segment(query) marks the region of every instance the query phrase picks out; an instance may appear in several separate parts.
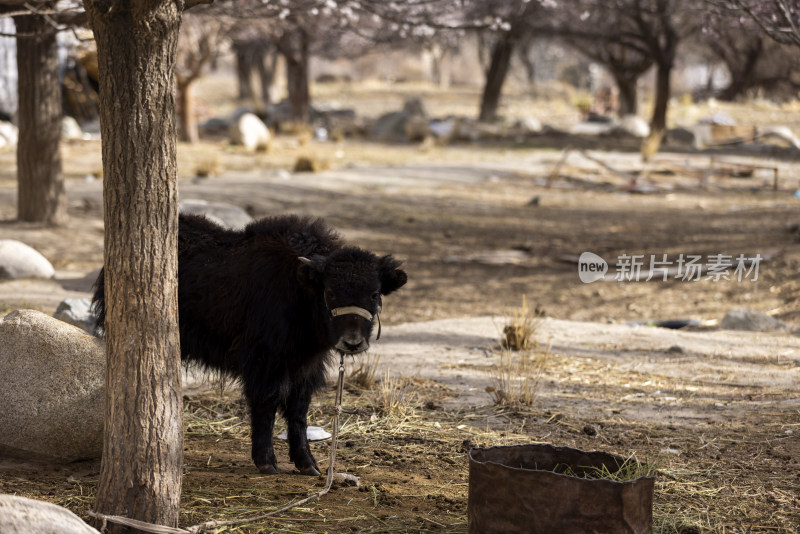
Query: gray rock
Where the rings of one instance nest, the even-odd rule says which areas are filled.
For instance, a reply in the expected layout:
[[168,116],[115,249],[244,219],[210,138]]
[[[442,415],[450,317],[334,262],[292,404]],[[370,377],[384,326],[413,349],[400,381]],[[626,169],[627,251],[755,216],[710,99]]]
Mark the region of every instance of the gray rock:
[[5,147],[12,147],[17,145],[18,139],[18,128],[10,122],[0,121],[0,148]]
[[53,316],[54,318],[80,328],[90,334],[94,334],[94,329],[96,321],[96,316],[91,311],[91,300],[88,298],[66,298],[58,306]]
[[0,451],[25,458],[64,461],[99,457],[102,451],[105,359],[103,342],[74,327],[40,312],[31,310],[19,310],[6,315],[0,322],[0,407]]
[[5,240],[0,240],[0,279],[31,278],[52,278],[55,272],[53,267],[47,259],[38,252],[29,246],[19,241],[7,239]]
[[666,136],[666,142],[670,144],[689,146],[694,146],[696,142],[694,131],[681,127],[668,129]]
[[410,140],[418,140],[428,134],[428,117],[423,104],[419,98],[410,98],[405,103],[402,111],[392,112],[380,116],[374,123],[369,131],[369,137],[375,140],[386,142]]
[[76,515],[67,509],[52,503],[30,499],[18,496],[0,494],[0,531],[4,534],[100,534],[97,530],[88,525]]
[[62,120],[61,129],[61,140],[76,140],[83,139],[83,131],[75,118],[68,116],[64,116]]
[[620,119],[618,129],[630,136],[643,139],[650,134],[650,126],[645,120],[635,115],[626,115]]
[[543,126],[540,120],[535,117],[528,116],[518,121],[516,125],[524,134],[540,134],[543,130]]
[[789,328],[787,324],[759,311],[743,309],[729,311],[720,323],[720,329],[764,332],[785,330]]
[[209,202],[204,200],[196,199],[188,199],[179,201],[179,208],[181,213],[197,215],[202,215],[216,223],[224,227],[232,229],[241,229],[254,220],[249,214],[241,208],[230,204]]
[[262,150],[268,147],[272,137],[270,132],[266,125],[255,115],[251,113],[245,113],[232,124],[230,131],[230,140],[232,144],[244,146],[247,150]]

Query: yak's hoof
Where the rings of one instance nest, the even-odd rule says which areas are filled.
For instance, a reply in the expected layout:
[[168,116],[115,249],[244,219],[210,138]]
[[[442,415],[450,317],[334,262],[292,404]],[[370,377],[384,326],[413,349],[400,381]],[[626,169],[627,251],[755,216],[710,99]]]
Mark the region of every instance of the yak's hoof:
[[260,473],[265,474],[275,474],[279,473],[279,472],[276,466],[272,464],[266,464],[262,465],[258,465],[256,466]]
[[309,476],[319,476],[320,472],[315,466],[311,465],[306,467],[300,468],[298,467],[299,470],[301,474]]

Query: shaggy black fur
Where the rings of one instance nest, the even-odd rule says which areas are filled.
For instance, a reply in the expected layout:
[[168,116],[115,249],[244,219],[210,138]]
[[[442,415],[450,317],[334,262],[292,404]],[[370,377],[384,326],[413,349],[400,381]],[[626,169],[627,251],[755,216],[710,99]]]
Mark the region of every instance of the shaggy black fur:
[[[250,224],[242,231],[227,230],[202,217],[181,215],[179,229],[179,316],[182,359],[197,362],[240,380],[251,411],[252,439],[252,459],[260,471],[270,473],[278,472],[272,442],[273,428],[277,409],[286,417],[291,460],[302,473],[314,475],[320,473],[306,440],[307,414],[313,392],[322,386],[332,349],[352,353],[366,350],[374,323],[356,315],[331,316],[330,309],[345,306],[360,306],[374,315],[380,311],[381,295],[387,295],[405,284],[407,278],[398,261],[389,256],[380,257],[359,248],[345,246],[336,233],[321,220],[291,216],[268,218]],[[102,270],[96,283],[94,305],[101,330],[105,321],[104,274]]]

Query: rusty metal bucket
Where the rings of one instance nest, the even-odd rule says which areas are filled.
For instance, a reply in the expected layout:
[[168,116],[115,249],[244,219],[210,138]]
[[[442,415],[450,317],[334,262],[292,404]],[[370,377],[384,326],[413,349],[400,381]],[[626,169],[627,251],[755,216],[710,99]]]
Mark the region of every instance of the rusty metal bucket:
[[[622,482],[599,478],[583,478],[588,469],[607,469],[613,473],[625,460],[615,455],[598,451],[586,452],[577,449],[540,444],[481,448],[472,448],[469,452],[469,479],[468,522],[470,534],[513,533],[548,534],[652,534],[653,475]],[[575,473],[575,476],[553,472],[557,470]]]

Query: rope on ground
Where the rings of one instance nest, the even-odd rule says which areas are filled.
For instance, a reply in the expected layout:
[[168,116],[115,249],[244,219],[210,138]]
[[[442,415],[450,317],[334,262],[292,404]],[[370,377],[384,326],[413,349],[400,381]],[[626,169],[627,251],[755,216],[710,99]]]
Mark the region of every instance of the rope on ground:
[[99,532],[105,532],[108,522],[115,523],[155,534],[197,534],[220,527],[260,521],[321,498],[329,492],[333,482],[334,468],[338,438],[339,420],[342,409],[342,404],[344,377],[344,355],[340,357],[340,362],[335,403],[335,410],[332,419],[332,433],[330,459],[327,474],[326,483],[323,489],[305,498],[287,505],[279,509],[258,516],[222,521],[210,521],[185,528],[179,528],[153,524],[115,515],[106,515],[90,510],[87,515],[103,521]]

